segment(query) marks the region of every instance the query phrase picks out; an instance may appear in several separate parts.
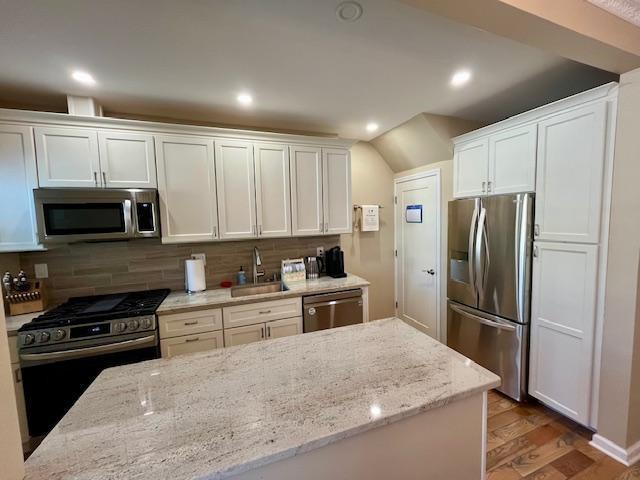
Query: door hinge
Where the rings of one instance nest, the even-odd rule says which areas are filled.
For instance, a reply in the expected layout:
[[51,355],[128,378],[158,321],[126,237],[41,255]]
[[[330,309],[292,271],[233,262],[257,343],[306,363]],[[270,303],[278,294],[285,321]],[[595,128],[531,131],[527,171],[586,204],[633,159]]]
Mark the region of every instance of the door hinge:
[[398,255],[398,253],[397,248],[394,252],[396,258]]
[[397,204],[397,196],[394,196],[394,204],[398,205]]
[[396,300],[395,305],[396,310],[398,307],[398,303]]

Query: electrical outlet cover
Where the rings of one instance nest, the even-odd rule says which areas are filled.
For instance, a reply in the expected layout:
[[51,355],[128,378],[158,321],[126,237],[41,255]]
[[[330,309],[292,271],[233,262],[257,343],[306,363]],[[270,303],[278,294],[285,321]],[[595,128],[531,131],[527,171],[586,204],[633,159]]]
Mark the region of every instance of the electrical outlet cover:
[[320,246],[321,247],[317,247],[316,252],[317,250],[317,256],[320,257],[324,256],[324,247]]
[[35,277],[41,279],[48,278],[48,266],[45,262],[41,264],[35,264],[34,267],[35,273]]
[[191,256],[192,259],[200,259],[202,260],[204,265],[206,266],[206,254],[202,253],[193,253]]

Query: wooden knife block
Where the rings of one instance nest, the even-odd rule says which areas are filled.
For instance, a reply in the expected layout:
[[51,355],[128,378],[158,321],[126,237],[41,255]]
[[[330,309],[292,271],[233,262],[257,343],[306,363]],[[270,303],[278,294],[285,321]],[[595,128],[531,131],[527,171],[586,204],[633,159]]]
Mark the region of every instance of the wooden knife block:
[[47,298],[46,291],[46,286],[43,280],[35,280],[28,291],[22,292],[5,292],[5,301],[8,306],[10,316],[12,316],[41,311],[45,310]]

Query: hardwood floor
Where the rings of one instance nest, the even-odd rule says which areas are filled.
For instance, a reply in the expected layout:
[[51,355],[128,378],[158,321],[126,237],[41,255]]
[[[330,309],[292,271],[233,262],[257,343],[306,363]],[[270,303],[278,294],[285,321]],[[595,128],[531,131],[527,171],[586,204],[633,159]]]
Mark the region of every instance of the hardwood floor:
[[537,403],[520,404],[492,390],[488,397],[487,462],[487,480],[622,480],[640,479],[640,463],[628,468],[603,454],[590,446],[591,432]]

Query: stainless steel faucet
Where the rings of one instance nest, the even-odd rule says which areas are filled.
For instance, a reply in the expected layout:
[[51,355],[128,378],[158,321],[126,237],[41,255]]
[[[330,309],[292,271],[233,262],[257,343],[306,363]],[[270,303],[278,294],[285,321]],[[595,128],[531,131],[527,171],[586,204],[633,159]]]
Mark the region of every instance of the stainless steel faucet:
[[253,282],[254,284],[258,283],[259,278],[264,276],[265,272],[263,268],[259,268],[263,265],[262,264],[260,253],[257,247],[254,247],[253,254]]

